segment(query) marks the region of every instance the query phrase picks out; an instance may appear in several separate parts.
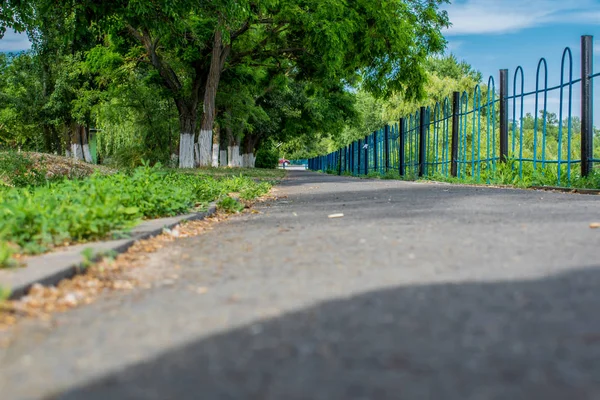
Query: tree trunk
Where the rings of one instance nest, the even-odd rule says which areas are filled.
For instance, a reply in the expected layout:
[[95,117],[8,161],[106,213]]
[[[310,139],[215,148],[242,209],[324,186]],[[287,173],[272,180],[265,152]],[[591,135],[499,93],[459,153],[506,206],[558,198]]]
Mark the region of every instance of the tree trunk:
[[71,152],[71,157],[80,160],[85,161],[84,154],[81,132],[82,126],[75,123],[71,123],[69,127],[70,144]]
[[240,150],[239,139],[232,134],[230,137],[230,140],[228,148],[228,166],[232,168],[242,167],[242,158],[240,155]]
[[219,143],[220,139],[220,129],[217,127],[214,131],[212,149],[212,167],[218,168],[219,164],[219,153],[220,147]]
[[216,108],[215,104],[218,87],[225,62],[230,52],[230,46],[223,46],[223,40],[221,31],[218,28],[215,33],[210,69],[206,81],[204,97],[202,121],[198,142],[200,146],[200,166],[208,166],[212,164],[213,129],[216,113]]
[[178,109],[180,129],[179,158],[179,168],[192,168],[195,166],[194,159],[194,150],[195,132],[197,125],[197,117],[199,98],[199,93],[205,81],[203,79],[207,74],[201,66],[195,67],[195,75],[192,80],[191,91],[191,95],[184,97],[182,92],[184,88],[173,68],[165,61],[157,50],[160,41],[156,38],[152,38],[148,29],[138,29],[128,24],[126,27],[131,36],[142,44],[148,53],[148,59],[152,65],[157,71],[162,79],[162,83],[171,93]]
[[88,130],[89,129],[82,125],[80,127],[80,131],[84,161],[85,161],[89,163],[93,163],[93,159],[91,153],[89,145],[89,139]]
[[186,107],[182,104],[178,104],[180,128],[179,166],[179,168],[195,168],[194,155],[194,140],[196,124],[196,116],[195,107]]
[[244,137],[243,142],[243,157],[242,155],[243,163],[243,168],[254,168],[255,164],[255,158],[254,154],[255,146],[258,140],[258,136],[247,133]]

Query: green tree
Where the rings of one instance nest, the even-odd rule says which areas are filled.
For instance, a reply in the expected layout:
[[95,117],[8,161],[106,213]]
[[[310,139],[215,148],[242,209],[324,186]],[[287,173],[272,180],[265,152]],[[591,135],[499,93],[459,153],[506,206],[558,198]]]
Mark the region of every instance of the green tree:
[[346,82],[362,78],[364,87],[380,96],[398,89],[410,96],[420,95],[425,78],[421,63],[429,53],[441,50],[445,44],[440,29],[448,24],[446,13],[438,9],[442,1],[390,0],[375,3],[367,0],[351,2],[333,0],[325,4],[316,0],[219,1],[207,3],[162,0],[153,2],[122,1],[82,2],[79,6],[87,12],[90,18],[116,34],[128,33],[134,46],[141,46],[145,51],[144,57],[159,73],[163,84],[169,91],[177,106],[180,118],[180,167],[192,166],[193,143],[198,105],[203,102],[199,140],[201,165],[210,163],[211,140],[216,111],[215,102],[223,70],[239,65],[280,64],[284,61],[293,63],[301,78],[315,78]]

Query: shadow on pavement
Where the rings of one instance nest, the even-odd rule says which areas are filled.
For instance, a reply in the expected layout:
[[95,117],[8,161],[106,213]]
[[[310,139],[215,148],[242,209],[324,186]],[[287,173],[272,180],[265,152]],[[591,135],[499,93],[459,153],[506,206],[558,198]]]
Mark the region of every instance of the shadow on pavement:
[[452,283],[393,288],[325,302],[305,309],[197,341],[79,388],[56,398],[69,399],[433,399],[457,400],[504,399],[600,399],[600,321],[598,317],[600,266],[546,278],[528,281]]

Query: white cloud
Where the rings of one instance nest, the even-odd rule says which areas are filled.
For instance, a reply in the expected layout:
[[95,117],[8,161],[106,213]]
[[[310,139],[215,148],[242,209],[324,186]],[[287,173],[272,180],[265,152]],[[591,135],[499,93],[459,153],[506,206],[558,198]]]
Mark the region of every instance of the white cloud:
[[448,12],[452,26],[446,31],[446,35],[493,34],[499,34],[515,32],[525,29],[550,24],[571,23],[600,24],[600,3],[594,0],[578,0],[575,4],[561,0],[466,0],[461,2],[457,2],[447,7]]
[[455,52],[457,51],[463,46],[464,42],[465,41],[455,40],[449,40],[447,44],[447,51],[450,52]]
[[22,34],[16,33],[11,30],[7,30],[4,36],[0,41],[0,52],[16,52],[31,49],[31,43],[28,38],[26,34]]

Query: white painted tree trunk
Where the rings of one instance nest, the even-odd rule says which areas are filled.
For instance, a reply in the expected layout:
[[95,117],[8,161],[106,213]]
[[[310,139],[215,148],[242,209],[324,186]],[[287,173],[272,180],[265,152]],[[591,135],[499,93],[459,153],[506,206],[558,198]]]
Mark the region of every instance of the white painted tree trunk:
[[198,143],[195,143],[194,146],[194,154],[195,166],[198,166],[200,162],[200,148]]
[[84,160],[88,163],[93,163],[93,161],[89,146],[89,144],[87,143],[83,145],[83,152]]
[[239,146],[231,146],[229,147],[228,148],[228,166],[234,168],[243,166],[242,165],[242,158],[239,151]]
[[252,153],[247,153],[242,155],[242,166],[245,168],[253,168],[254,166],[253,157],[254,157]]
[[194,133],[181,133],[180,138],[179,164],[179,168],[194,168]]
[[73,158],[84,161],[84,155],[83,150],[81,144],[77,143],[72,143],[71,146],[71,153]]
[[252,153],[242,154],[242,166],[245,168],[254,168],[256,159],[255,155]]
[[211,166],[212,162],[212,130],[201,130],[199,136],[198,141],[200,148],[200,161],[199,165],[202,167]]
[[227,151],[225,150],[221,150],[220,153],[220,158],[219,163],[221,167],[223,167],[228,166]]
[[219,154],[220,148],[219,144],[213,144],[212,149],[212,166],[216,168],[217,167],[219,167]]

